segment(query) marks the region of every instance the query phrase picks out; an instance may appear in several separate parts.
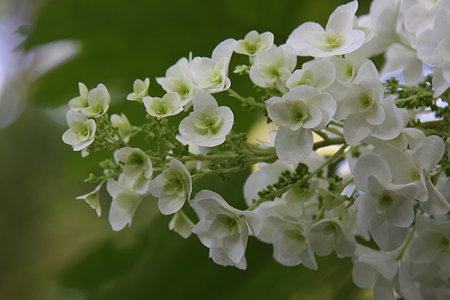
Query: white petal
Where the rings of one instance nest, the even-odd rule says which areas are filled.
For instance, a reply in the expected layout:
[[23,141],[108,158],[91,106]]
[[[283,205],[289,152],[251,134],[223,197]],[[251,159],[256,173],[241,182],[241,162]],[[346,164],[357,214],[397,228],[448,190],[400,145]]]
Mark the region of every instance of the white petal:
[[414,203],[411,198],[407,200],[403,200],[395,199],[393,205],[388,210],[386,214],[387,220],[393,225],[404,228],[409,227],[412,223],[414,219]]
[[194,109],[196,111],[200,111],[204,108],[209,106],[218,107],[218,106],[217,102],[213,96],[206,92],[199,90],[194,94],[192,101],[193,101]]
[[383,122],[379,125],[376,128],[372,134],[372,136],[383,140],[389,140],[394,138],[398,136],[401,132],[403,128],[403,124],[402,120],[401,111],[395,105],[391,98],[386,98],[383,102],[383,108],[385,113],[385,117]]
[[185,197],[167,196],[161,196],[159,199],[158,203],[158,207],[161,213],[165,215],[168,215],[173,214],[178,211],[183,207],[185,201]]
[[[216,47],[213,51],[211,58],[216,61],[218,61],[223,58],[225,58],[228,60],[230,59],[233,52],[236,46],[237,41],[233,39],[227,39],[218,44]],[[228,64],[227,67],[225,68],[228,68]]]
[[346,141],[350,146],[355,145],[362,140],[367,137],[375,130],[374,126],[367,123],[363,114],[356,113],[347,117],[347,118],[344,122],[344,136]]
[[385,160],[377,154],[372,153],[360,157],[357,161],[353,171],[354,175],[355,183],[359,191],[369,192],[368,181],[369,177],[372,176],[376,178],[383,186],[390,184],[392,179],[392,175],[389,166]]
[[293,164],[297,164],[303,160],[312,152],[313,144],[313,140],[312,131],[305,129],[301,129],[294,131],[289,129],[285,127],[281,127],[278,132],[275,139],[275,146],[276,152],[278,156],[282,161]]
[[371,235],[374,240],[381,250],[386,251],[391,251],[397,249],[404,241],[406,237],[407,229],[403,228],[396,227],[391,225],[386,219],[381,225],[375,228],[370,230]]
[[182,237],[186,239],[187,238],[191,235],[194,224],[192,222],[184,213],[184,212],[180,210],[176,213],[173,216],[169,224],[169,229],[174,231],[181,235]]
[[372,289],[375,285],[377,274],[375,270],[371,267],[369,265],[357,262],[355,262],[353,266],[352,275],[353,281],[358,287],[366,289]]
[[306,22],[301,25],[294,30],[290,35],[287,40],[287,44],[294,48],[298,56],[310,56],[310,51],[311,45],[305,41],[304,37],[305,33],[312,32],[324,32],[324,29],[319,24],[312,22]]
[[426,181],[426,186],[428,193],[428,200],[424,202],[420,202],[420,207],[426,212],[432,215],[442,215],[447,213],[450,209],[450,204],[436,188],[431,182],[429,178]]
[[364,193],[357,198],[357,205],[358,209],[357,220],[358,226],[359,226],[365,229],[371,229],[375,228],[380,225],[383,221],[384,217],[376,213],[377,199],[367,194]]
[[420,166],[428,172],[433,169],[442,157],[445,151],[445,145],[443,140],[437,136],[433,135],[427,137],[418,144],[413,150],[417,156],[420,162]]
[[347,34],[353,29],[354,17],[356,12],[358,8],[358,1],[353,1],[346,4],[337,7],[334,12],[330,16],[328,22],[326,26],[326,32],[332,31],[336,33],[343,34]]

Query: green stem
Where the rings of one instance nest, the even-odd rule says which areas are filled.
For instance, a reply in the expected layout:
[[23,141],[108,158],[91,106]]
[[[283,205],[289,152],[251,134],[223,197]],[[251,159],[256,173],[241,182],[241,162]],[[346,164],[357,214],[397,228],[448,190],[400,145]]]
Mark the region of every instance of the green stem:
[[313,132],[320,136],[323,140],[327,140],[329,139],[329,135],[328,137],[327,133],[317,130],[318,131],[315,131]]
[[411,242],[415,232],[415,225],[413,229],[411,232],[410,232],[407,238],[407,239],[399,253],[399,254],[396,258],[397,261],[401,260],[409,246],[409,245]]
[[331,125],[335,125],[335,126],[343,128],[344,124],[341,122],[336,121],[332,120],[328,123]]
[[343,133],[336,128],[332,127],[327,127],[323,129],[327,131],[328,131],[342,137],[343,135]]
[[342,138],[329,138],[331,139],[321,141],[314,143],[313,148],[315,150],[325,147],[333,145],[338,145],[345,144],[345,140]]
[[229,95],[246,104],[253,107],[266,109],[265,108],[265,104],[261,103],[257,103],[253,98],[246,98],[240,95],[236,92],[230,88],[226,91],[228,91]]

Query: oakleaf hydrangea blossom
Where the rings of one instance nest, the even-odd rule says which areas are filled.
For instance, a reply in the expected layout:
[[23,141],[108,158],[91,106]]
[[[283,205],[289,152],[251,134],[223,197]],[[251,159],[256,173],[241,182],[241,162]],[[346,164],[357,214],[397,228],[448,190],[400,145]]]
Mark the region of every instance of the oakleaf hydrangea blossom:
[[353,276],[353,280],[358,287],[368,289],[373,289],[375,297],[378,299],[395,299],[393,283],[392,281],[397,273],[398,269],[398,265],[395,259],[395,253],[388,253],[378,252],[364,246],[358,246],[354,259]]
[[266,101],[268,114],[272,121],[281,126],[275,139],[275,148],[280,159],[289,163],[297,163],[301,161],[311,153],[313,146],[313,138],[311,129],[319,130],[326,126],[333,116],[336,110],[336,103],[329,94],[320,92],[314,88],[306,85],[302,85],[292,89],[282,97],[273,97]]
[[122,165],[123,172],[119,177],[119,181],[124,183],[131,188],[136,191],[146,192],[152,176],[153,172],[153,167],[151,159],[139,148],[134,148],[126,147],[118,150],[113,154],[117,163]]
[[165,77],[159,77],[156,79],[157,81],[167,93],[173,92],[178,94],[182,101],[182,106],[187,105],[190,101],[196,89],[196,87],[190,74],[188,70],[189,61],[185,58],[181,58],[176,64],[169,68],[166,72]]
[[257,234],[261,225],[258,215],[253,212],[239,210],[232,207],[219,195],[211,191],[205,190],[201,190],[190,203],[200,219],[200,222],[196,224],[192,230],[199,238],[202,243],[210,249],[210,257],[217,263],[224,266],[233,265],[241,269],[246,269],[245,251],[249,233]]
[[[446,299],[450,298],[450,227],[448,219],[450,208],[450,115],[449,64],[450,0],[373,0],[368,15],[356,17],[358,2],[353,1],[338,7],[330,16],[325,29],[310,21],[295,29],[284,44],[275,45],[273,33],[252,31],[240,39],[229,38],[218,44],[210,57],[181,58],[156,80],[166,93],[148,96],[149,79],[137,79],[127,100],[142,102],[143,123],[132,122],[121,112],[109,114],[110,96],[102,84],[89,91],[85,84],[79,83],[80,96],[70,100],[67,118],[69,128],[63,135],[63,141],[84,156],[97,152],[111,154],[99,164],[103,171],[100,175],[90,174],[86,181],[97,185],[93,191],[80,197],[100,215],[100,192],[103,185],[111,197],[109,220],[113,230],[121,230],[131,223],[142,200],[158,202],[159,213],[171,216],[168,227],[185,239],[195,234],[209,250],[209,255],[215,263],[245,269],[247,239],[254,238],[273,247],[273,257],[278,263],[288,266],[302,265],[313,270],[318,268],[316,256],[352,257],[353,281],[358,287],[372,289],[377,300],[395,299],[399,294],[404,300]],[[242,171],[250,172],[243,186],[243,196],[231,200],[245,209],[234,208],[219,194],[205,189],[191,196],[198,181],[213,174],[222,179]],[[248,76],[247,84],[256,88],[244,95],[230,88],[234,77],[227,75],[232,55],[244,55],[248,62],[234,68],[234,76]],[[259,119],[273,128],[268,141],[258,134],[259,124],[247,132],[249,123],[234,119],[235,102],[240,102],[249,120]],[[384,53],[385,63],[378,68],[369,57]],[[385,79],[387,73],[402,71],[398,78]],[[421,119],[424,111],[435,117],[429,121]],[[302,65],[297,67],[297,56],[311,56],[302,60]],[[430,70],[430,76],[423,75],[423,70]]]
[[184,139],[200,146],[212,147],[222,144],[225,140],[226,135],[228,135],[233,125],[234,120],[234,116],[232,112],[228,107],[224,106],[219,107],[214,97],[202,91],[198,91],[194,96],[193,101],[193,111],[184,119],[180,122],[179,129],[181,135]]
[[358,1],[353,1],[349,3],[338,7],[331,15],[324,30],[318,23],[310,22],[304,23],[292,32],[287,41],[287,44],[293,47],[299,56],[328,57],[336,55],[341,55],[353,52],[362,46],[365,40],[365,35],[364,31],[358,29],[354,29],[354,19],[358,6]]
[[82,114],[71,109],[67,114],[67,122],[70,128],[64,133],[62,138],[65,143],[72,146],[74,151],[79,151],[84,149],[90,145],[94,141],[96,130],[96,124],[94,120],[87,118]]
[[292,72],[295,68],[297,61],[297,59],[293,50],[289,45],[283,45],[278,47],[274,45],[271,48],[256,55],[253,64],[250,69],[250,78],[255,85],[266,88],[269,87],[275,87],[282,91],[286,90],[286,81],[291,76]]
[[320,59],[318,60],[314,60],[303,64],[302,69],[296,71],[287,79],[286,86],[291,89],[297,86],[304,85],[308,85],[313,87],[321,91],[323,91],[330,87],[335,81],[336,77],[336,69],[332,63],[324,59]]
[[133,217],[138,207],[142,200],[146,197],[146,193],[139,193],[135,191],[125,182],[117,181],[113,179],[109,179],[107,182],[107,190],[112,199],[109,215],[109,221],[114,231],[118,231],[122,230],[126,225],[130,226],[132,222]]
[[166,169],[152,181],[149,190],[154,197],[159,199],[158,204],[161,213],[166,215],[175,213],[181,209],[184,204],[190,197],[192,189],[192,181],[189,172],[181,162],[177,160],[171,160],[168,165],[168,168]]
[[226,90],[230,87],[231,83],[230,79],[228,77],[228,67],[235,47],[237,42],[233,39],[229,39],[220,43],[214,50],[211,58],[200,57],[196,57],[188,64],[188,70],[197,88],[210,93],[217,93]]
[[350,256],[354,253],[356,244],[352,235],[347,232],[339,220],[335,219],[324,219],[311,226],[310,234],[311,246],[314,251],[318,255],[323,256],[330,255],[334,249],[339,256],[346,257]]
[[417,55],[423,62],[433,66],[434,67],[435,81],[432,83],[438,87],[435,93],[435,97],[440,96],[444,91],[450,87],[450,40],[448,36],[448,33],[450,29],[450,4],[448,4],[446,9],[443,8],[438,11],[435,17],[433,25],[419,35],[418,40],[418,44]]
[[256,31],[252,31],[247,34],[243,40],[239,40],[234,51],[237,53],[246,55],[250,56],[254,56],[262,51],[270,49],[273,44],[274,38],[273,34],[270,32],[265,32],[260,34]]
[[88,106],[80,110],[86,116],[90,118],[96,118],[101,116],[106,113],[109,107],[110,101],[110,97],[109,93],[107,89],[103,84],[99,84],[97,87],[89,91],[88,96]]
[[128,93],[127,100],[133,101],[142,102],[143,98],[148,95],[148,91],[150,84],[150,79],[148,78],[143,79],[145,80],[136,79],[133,84],[133,92],[129,94]]
[[147,96],[143,98],[143,102],[149,115],[159,118],[162,118],[175,115],[183,111],[183,108],[180,96],[176,93],[166,93],[162,98],[154,97],[149,97]]

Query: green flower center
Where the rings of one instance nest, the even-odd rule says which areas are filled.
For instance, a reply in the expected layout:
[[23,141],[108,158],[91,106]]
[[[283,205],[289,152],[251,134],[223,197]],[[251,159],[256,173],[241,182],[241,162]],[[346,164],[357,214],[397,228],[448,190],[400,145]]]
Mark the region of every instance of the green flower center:
[[379,198],[378,204],[379,208],[383,211],[387,210],[392,204],[394,201],[392,197],[390,195],[386,194]]
[[340,47],[343,43],[343,42],[342,38],[338,35],[334,33],[327,33],[325,39],[326,48],[327,48],[330,50],[332,50]]

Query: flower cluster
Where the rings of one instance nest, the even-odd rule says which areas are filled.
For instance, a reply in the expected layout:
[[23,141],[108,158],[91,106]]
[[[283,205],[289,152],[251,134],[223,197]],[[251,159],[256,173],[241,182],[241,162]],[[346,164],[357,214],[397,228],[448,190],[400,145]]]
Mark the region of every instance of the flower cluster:
[[[358,2],[354,1],[338,7],[331,15],[325,27],[313,22],[304,23],[292,32],[285,44],[275,46],[273,33],[251,31],[241,40],[227,39],[217,46],[210,57],[181,58],[155,81],[167,92],[161,97],[149,96],[150,79],[136,80],[127,99],[143,106],[146,120],[141,126],[132,126],[124,113],[107,116],[110,102],[109,94],[103,83],[91,90],[80,82],[80,96],[70,100],[67,120],[70,128],[63,134],[63,141],[84,156],[97,151],[112,151],[112,158],[100,163],[104,173],[100,176],[90,175],[86,182],[99,183],[93,191],[77,198],[83,199],[100,215],[99,191],[104,184],[112,199],[108,217],[113,230],[120,230],[131,223],[141,201],[157,201],[161,214],[173,216],[168,227],[186,238],[194,233],[209,250],[209,255],[217,264],[246,269],[245,251],[249,235],[273,246],[274,260],[286,266],[302,265],[317,270],[316,256],[326,256],[334,252],[340,257],[350,257],[354,262],[353,279],[358,287],[373,289],[377,299],[395,299],[397,294],[406,299],[448,299],[450,295],[450,224],[448,219],[450,207],[450,89],[450,1],[394,0],[374,0],[368,15],[356,17]],[[233,131],[234,113],[225,103],[218,103],[215,93],[222,93],[241,102],[243,108],[265,117],[277,126],[269,142],[249,143],[244,134]],[[208,175],[224,176],[253,168],[243,187],[246,209],[233,208],[220,194],[207,190],[194,193],[193,183]],[[235,66],[234,73],[248,76],[255,89],[255,96],[245,97],[230,88],[229,66],[233,55],[248,55],[249,64]],[[380,72],[370,57],[385,53],[385,63]],[[426,111],[435,113],[435,120],[421,123],[419,116]],[[397,79],[383,80],[385,73],[400,72]],[[173,127],[171,116],[183,114],[184,118]],[[308,56],[310,60],[298,67],[297,56]],[[425,78],[424,69],[431,70],[432,75]],[[193,221],[189,205],[199,220]]]

